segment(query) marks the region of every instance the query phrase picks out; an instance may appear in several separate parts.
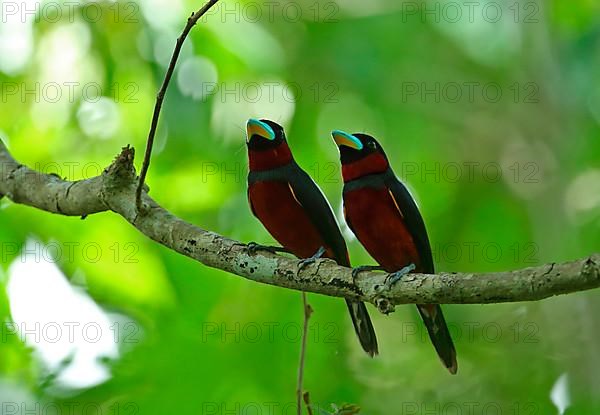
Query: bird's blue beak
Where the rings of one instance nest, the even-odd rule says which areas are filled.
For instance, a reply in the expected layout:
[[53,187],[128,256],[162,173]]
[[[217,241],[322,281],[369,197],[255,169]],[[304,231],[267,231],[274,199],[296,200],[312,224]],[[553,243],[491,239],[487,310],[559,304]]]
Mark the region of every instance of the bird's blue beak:
[[276,137],[275,133],[271,126],[264,122],[257,119],[250,118],[247,122],[246,131],[247,129],[247,141],[249,141],[253,135],[256,135],[269,140],[274,140]]
[[363,144],[360,139],[353,135],[340,130],[335,130],[331,133],[334,140],[338,146],[346,146],[359,151],[363,149]]

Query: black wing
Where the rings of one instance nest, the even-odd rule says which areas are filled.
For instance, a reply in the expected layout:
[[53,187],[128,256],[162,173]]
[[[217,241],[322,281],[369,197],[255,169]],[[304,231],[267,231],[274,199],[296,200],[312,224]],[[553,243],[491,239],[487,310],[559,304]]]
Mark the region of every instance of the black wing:
[[[393,173],[390,168],[386,176],[386,183],[403,217],[406,226],[414,241],[421,260],[421,264],[425,273],[434,274],[434,266],[430,244],[424,222],[414,200],[404,185]],[[448,370],[453,374],[457,373],[456,351],[440,306],[431,304],[427,305],[419,304],[417,307],[426,326],[430,338],[438,355]]]
[[390,169],[386,178],[386,183],[403,216],[406,226],[414,241],[422,263],[423,272],[432,274],[434,271],[434,267],[431,248],[424,222],[416,204],[409,192],[404,185],[394,174]]
[[333,250],[336,262],[340,265],[346,266],[350,266],[348,257],[346,244],[334,215],[331,207],[321,190],[308,174],[296,165],[287,178],[297,200],[302,205],[314,226],[318,229],[326,244]]

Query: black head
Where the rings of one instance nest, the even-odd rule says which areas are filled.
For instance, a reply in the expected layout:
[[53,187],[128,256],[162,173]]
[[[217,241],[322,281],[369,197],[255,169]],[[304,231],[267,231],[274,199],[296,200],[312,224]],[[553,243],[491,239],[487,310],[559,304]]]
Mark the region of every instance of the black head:
[[348,133],[338,130],[334,130],[332,133],[333,138],[339,148],[340,154],[340,159],[343,164],[351,163],[362,159],[374,153],[378,153],[387,159],[383,150],[383,149],[376,139],[369,135],[361,133],[348,134]]
[[286,141],[285,134],[282,126],[272,121],[265,119],[260,120],[251,118],[247,122],[246,131],[247,129],[247,144],[248,148],[258,151],[272,149],[278,147],[281,143]]

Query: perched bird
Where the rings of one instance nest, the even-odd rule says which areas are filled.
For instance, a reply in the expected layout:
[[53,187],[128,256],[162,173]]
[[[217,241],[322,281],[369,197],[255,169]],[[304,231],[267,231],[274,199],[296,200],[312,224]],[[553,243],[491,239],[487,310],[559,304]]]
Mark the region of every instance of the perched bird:
[[[247,123],[247,142],[249,162],[248,189],[248,198],[252,212],[270,233],[284,248],[266,247],[254,244],[252,249],[264,249],[289,252],[300,258],[306,258],[313,261],[321,255],[334,260],[340,265],[349,267],[350,263],[346,244],[330,206],[320,189],[305,171],[297,165],[288,146],[283,128],[274,121],[249,119]],[[378,353],[377,339],[371,321],[364,303],[346,300],[355,330],[363,349],[372,357]]]
[[[381,146],[373,137],[362,133],[350,134],[336,130],[331,133],[339,148],[344,184],[343,192],[344,214],[347,223],[360,242],[380,266],[374,267],[358,267],[355,274],[367,269],[381,269],[391,273],[388,277],[388,282],[394,283],[405,274],[412,271],[433,274],[434,266],[430,244],[424,223],[417,206],[406,188],[395,175]],[[417,308],[424,322],[431,340],[440,358],[447,369],[454,375],[457,371],[456,352],[440,306],[436,304],[418,304]]]

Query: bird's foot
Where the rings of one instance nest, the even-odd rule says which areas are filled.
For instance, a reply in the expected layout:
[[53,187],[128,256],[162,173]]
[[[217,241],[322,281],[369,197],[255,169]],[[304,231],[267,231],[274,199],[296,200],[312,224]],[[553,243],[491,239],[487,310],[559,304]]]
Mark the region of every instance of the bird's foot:
[[385,284],[387,288],[390,288],[396,283],[403,277],[407,274],[416,269],[415,263],[411,263],[398,271],[388,274],[386,278],[385,279]]
[[354,284],[356,283],[356,279],[360,273],[368,271],[381,271],[384,269],[380,266],[362,265],[364,266],[359,266],[352,269],[352,280]]
[[316,260],[320,259],[326,251],[324,247],[321,246],[316,253],[312,256],[303,260],[299,261],[298,266],[298,272],[307,266],[316,262]]
[[289,252],[286,248],[273,246],[262,245],[254,242],[251,242],[247,244],[247,249],[248,253],[253,255],[257,252],[263,250],[261,251],[266,251],[274,254],[282,252],[290,253]]

